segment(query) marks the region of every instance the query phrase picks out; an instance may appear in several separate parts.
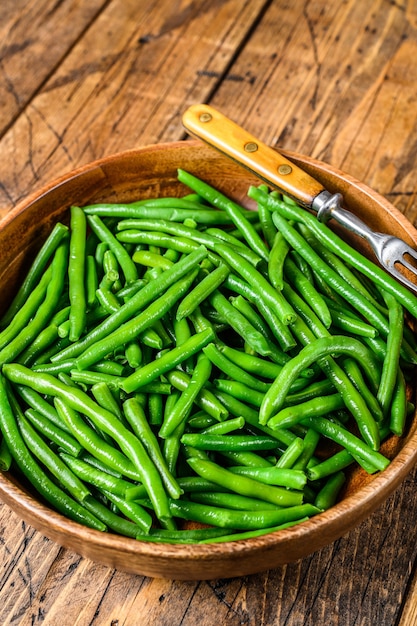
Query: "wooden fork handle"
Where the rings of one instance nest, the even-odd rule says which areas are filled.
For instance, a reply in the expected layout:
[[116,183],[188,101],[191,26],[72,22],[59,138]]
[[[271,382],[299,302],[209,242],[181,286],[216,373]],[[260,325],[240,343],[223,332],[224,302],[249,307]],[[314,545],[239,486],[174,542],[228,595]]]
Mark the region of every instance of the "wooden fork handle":
[[311,208],[316,197],[325,190],[323,186],[306,172],[290,161],[277,151],[258,140],[235,123],[213,108],[204,104],[192,105],[185,111],[182,120],[184,126],[189,133],[197,137],[247,168],[264,181],[274,186],[306,207]]

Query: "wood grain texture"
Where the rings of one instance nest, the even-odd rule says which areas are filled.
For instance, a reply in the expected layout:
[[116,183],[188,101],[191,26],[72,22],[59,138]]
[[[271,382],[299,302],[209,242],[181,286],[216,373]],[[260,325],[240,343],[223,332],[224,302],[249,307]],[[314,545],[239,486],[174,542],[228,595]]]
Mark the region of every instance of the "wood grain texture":
[[134,0],[112,0],[68,54],[54,73],[29,103],[10,129],[0,141],[0,156],[8,155],[8,165],[2,169],[0,184],[0,212],[8,209],[37,185],[87,162],[112,153],[146,144],[178,139],[184,135],[179,116],[187,104],[208,99],[212,90],[231,62],[235,51],[241,46],[266,0],[226,1],[161,2],[157,0],[145,3]]
[[0,135],[11,126],[50,75],[54,72],[70,49],[83,34],[108,2],[104,0],[53,2],[49,0],[17,0],[13,2],[2,2],[0,6]]
[[[417,216],[415,164],[416,158],[416,85],[417,7],[411,0],[382,0],[330,2],[323,0],[182,0],[44,1],[2,0],[0,10],[1,41],[11,44],[1,56],[0,108],[1,137],[0,208],[2,216],[33,187],[96,157],[151,142],[183,138],[180,117],[184,107],[196,102],[209,102],[268,143],[315,156],[349,172],[380,191],[414,222]],[[385,504],[355,531],[303,561],[255,576],[195,583],[155,580],[114,571],[61,549],[26,525],[3,504],[0,509],[2,563],[0,618],[1,624],[86,625],[212,626],[218,624],[261,626],[359,625],[408,626],[417,622],[417,592],[415,522],[417,515],[416,476],[415,471]],[[51,7],[72,19],[54,22]],[[33,55],[27,42],[43,42]],[[24,30],[10,29],[24,17]]]

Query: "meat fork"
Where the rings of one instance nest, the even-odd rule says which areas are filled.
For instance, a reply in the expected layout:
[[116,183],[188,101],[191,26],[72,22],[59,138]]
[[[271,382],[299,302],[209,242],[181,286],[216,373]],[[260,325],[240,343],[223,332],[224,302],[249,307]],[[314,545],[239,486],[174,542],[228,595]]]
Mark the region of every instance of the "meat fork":
[[[191,133],[246,167],[262,179],[274,185],[306,207],[316,212],[318,220],[324,222],[332,218],[347,229],[365,239],[370,245],[383,268],[411,290],[417,293],[417,285],[407,278],[398,267],[402,267],[417,276],[417,252],[404,241],[397,237],[373,231],[360,219],[342,206],[343,197],[340,193],[331,193],[307,173],[276,151],[252,136],[232,121],[208,105],[192,105],[183,115],[183,125]],[[416,261],[415,266],[408,259]]]

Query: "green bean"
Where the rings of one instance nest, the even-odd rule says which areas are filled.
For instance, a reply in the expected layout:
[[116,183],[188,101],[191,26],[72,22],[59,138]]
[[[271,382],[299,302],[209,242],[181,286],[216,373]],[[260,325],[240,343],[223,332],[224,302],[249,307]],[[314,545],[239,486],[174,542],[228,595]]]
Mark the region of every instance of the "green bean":
[[81,480],[99,489],[105,489],[121,497],[125,497],[128,490],[132,487],[132,483],[120,478],[111,475],[106,472],[99,469],[79,458],[76,458],[70,454],[62,452],[61,451],[60,456],[63,460]]
[[[174,341],[176,346],[179,346],[185,343],[191,337],[192,333],[191,326],[188,319],[186,318],[177,319],[177,316],[172,322],[172,331],[175,339]],[[195,365],[195,361],[194,357],[192,357],[182,364],[182,368],[188,373],[192,373]]]
[[241,294],[236,296],[231,296],[230,299],[231,304],[248,320],[252,326],[266,338],[270,343],[274,341],[268,326],[252,305]]
[[91,254],[86,256],[86,275],[85,279],[86,283],[86,296],[87,308],[90,309],[96,304],[97,300],[96,296],[96,292],[99,286],[98,274],[97,270],[96,261],[93,255]]
[[82,417],[79,412],[66,405],[59,398],[55,398],[55,406],[64,423],[69,427],[73,435],[87,452],[112,469],[120,472],[125,476],[134,480],[140,479],[140,474],[125,455],[107,441],[91,426]]
[[1,319],[0,327],[4,329],[19,313],[24,306],[24,304],[34,289],[36,284],[40,281],[43,274],[48,263],[63,240],[68,237],[68,227],[58,222],[53,228],[51,232],[41,247],[32,263],[26,276],[18,290],[7,311]]
[[293,391],[290,387],[290,393],[286,397],[285,402],[285,406],[297,405],[298,404],[304,402],[321,395],[327,395],[333,393],[335,390],[334,384],[328,379],[326,378],[321,380],[317,380],[298,390]]
[[136,369],[138,367],[142,364],[143,355],[141,347],[137,341],[134,340],[126,344],[125,352],[125,356],[128,364],[132,369]]
[[102,531],[106,530],[105,525],[101,522],[83,506],[67,494],[49,478],[30,453],[23,439],[17,426],[7,390],[5,377],[0,373],[0,426],[2,434],[13,457],[20,470],[24,474],[37,490],[54,508],[67,517],[80,523]]
[[37,431],[41,433],[45,438],[58,446],[73,456],[77,457],[82,454],[83,447],[72,435],[41,414],[37,411],[33,409],[27,409],[24,413],[26,418],[30,421]]
[[397,375],[399,368],[401,346],[403,338],[404,314],[402,307],[392,295],[387,292],[383,292],[384,298],[388,306],[389,314],[389,323],[390,331],[387,338],[387,346],[386,353],[382,369],[380,383],[377,394],[377,398],[382,408],[383,414],[387,417],[389,410],[397,379]]
[[177,309],[176,316],[177,320],[180,320],[191,315],[198,306],[215,290],[225,281],[230,271],[228,267],[224,264],[221,264],[200,281],[184,298],[180,303]]
[[220,492],[215,491],[211,492],[196,492],[191,494],[191,501],[216,507],[235,510],[259,511],[263,511],[267,510],[274,511],[278,509],[277,505],[260,500],[256,498],[229,492]]
[[248,403],[255,407],[260,407],[264,397],[264,392],[258,391],[252,387],[248,387],[245,383],[225,378],[218,378],[213,381],[214,386],[221,391],[226,393],[243,402]]
[[277,226],[291,244],[312,266],[315,272],[319,273],[322,277],[337,293],[350,302],[365,318],[369,319],[382,334],[386,335],[388,331],[388,326],[385,318],[376,307],[375,307],[359,292],[355,289],[347,282],[332,268],[324,262],[321,258],[297,231],[288,224],[285,219],[275,212],[273,218]]
[[30,407],[36,411],[59,428],[66,431],[67,433],[71,433],[71,430],[62,421],[56,410],[45,398],[42,394],[24,385],[15,384],[15,389],[19,395],[27,404]]
[[[277,230],[272,220],[271,213],[263,204],[257,206],[258,211],[259,223],[260,221],[263,237],[270,250],[273,248],[275,237]],[[265,188],[264,191],[268,191]]]
[[52,267],[50,266],[42,275],[39,282],[29,294],[26,300],[20,309],[16,313],[10,322],[0,333],[0,349],[5,347],[11,341],[22,331],[31,319],[43,301],[52,276]]
[[121,270],[118,260],[113,250],[107,247],[103,255],[103,275],[99,283],[99,288],[101,288],[115,292],[119,291],[122,287]]
[[158,267],[164,270],[169,269],[174,263],[168,259],[160,254],[153,253],[148,250],[138,250],[134,252],[132,258],[133,262],[145,266],[154,267]]
[[[372,380],[373,374],[367,351],[363,351],[363,345],[353,338],[347,338],[340,336],[331,337],[323,337],[306,346],[288,363],[292,364],[284,365],[283,369],[266,394],[263,403],[260,408],[259,418],[261,423],[266,424],[274,411],[278,411],[284,401],[291,383],[297,376],[300,370],[320,359],[321,366],[327,366],[322,361],[323,356],[331,354],[350,354],[356,359],[360,358],[361,366],[367,373]],[[354,387],[346,377],[342,385],[338,385],[338,390],[342,394],[346,407],[352,411],[363,436],[375,450],[379,448],[379,432],[374,419],[362,398]]]
[[372,390],[369,389],[369,381],[365,381],[360,368],[355,360],[350,358],[343,359],[343,369],[355,387],[363,397],[372,414],[377,422],[381,422],[383,419],[383,412],[380,404],[375,394],[377,390],[371,383]]
[[[202,388],[195,400],[195,403],[198,407],[206,412],[217,421],[222,421],[228,417],[228,411],[209,389]],[[180,391],[184,391],[189,386],[191,378],[188,374],[176,369],[174,369],[166,373],[166,376],[173,387],[174,387]]]
[[16,417],[18,427],[27,446],[32,453],[50,472],[59,482],[64,489],[77,500],[82,502],[90,492],[88,488],[80,480],[51,449],[49,445],[36,431],[22,413]]
[[21,364],[29,366],[35,362],[38,356],[53,345],[55,347],[59,334],[59,326],[68,318],[69,307],[65,307],[52,318],[48,326],[41,330],[37,336],[33,340],[19,355],[16,360]]
[[210,377],[212,368],[210,360],[204,355],[199,355],[197,362],[191,377],[189,386],[183,390],[174,407],[165,417],[159,431],[159,437],[165,438],[171,435],[181,422],[187,421],[198,395],[206,384]]
[[[220,455],[233,463],[231,464],[238,465],[243,465],[247,467],[257,468],[262,467],[273,467],[273,463],[269,460],[263,456],[255,452],[246,450],[234,451],[230,451],[222,450]],[[279,446],[279,442],[277,442],[277,446]]]
[[[117,478],[122,478],[123,476],[122,472],[109,466],[109,465],[91,454],[84,448],[80,458],[83,461],[94,468],[98,469],[98,470]],[[141,486],[145,494],[146,492],[145,487]]]
[[114,513],[108,507],[92,496],[88,496],[84,501],[84,507],[104,523],[106,527],[119,535],[125,536],[136,539],[138,532],[138,525]]
[[268,251],[264,243],[254,228],[244,215],[240,206],[235,203],[215,189],[186,171],[178,169],[178,179],[183,183],[195,191],[212,205],[226,212],[230,217],[250,247],[262,258],[267,261],[269,256]]
[[[222,243],[219,238],[206,233],[206,231],[200,231],[182,224],[160,220],[142,220],[138,221],[134,220],[126,220],[118,223],[118,230],[117,239],[122,242],[129,243],[141,243],[149,245],[159,245],[168,249],[172,248],[184,252],[190,252],[200,245],[204,245],[212,253],[208,256],[217,266],[217,246]],[[260,256],[250,248],[244,246],[240,243],[236,245],[231,245],[227,244],[227,247],[233,250],[243,258],[251,265],[258,266],[262,260]]]
[[40,375],[18,365],[4,365],[3,370],[5,375],[15,383],[27,384],[36,390],[42,389],[43,393],[54,396],[62,411],[71,408],[73,412],[81,411],[92,420],[94,424],[115,440],[138,473],[141,481],[147,485],[149,492],[149,496],[154,504],[158,518],[164,521],[170,516],[166,496],[158,472],[153,470],[154,466],[149,462],[149,458],[141,443],[131,432],[127,430],[113,414],[100,406],[89,398],[85,393],[77,389],[69,389],[52,376],[44,374]]
[[218,435],[198,433],[187,433],[182,436],[181,442],[184,444],[200,450],[221,451],[242,451],[265,450],[274,450],[277,446],[277,439],[266,435],[249,435],[245,434],[241,435]]
[[320,441],[320,435],[317,431],[310,427],[308,427],[303,439],[303,449],[300,455],[295,462],[292,469],[300,470],[305,471],[313,458],[317,447]]
[[286,449],[279,458],[276,463],[277,468],[289,469],[293,467],[296,462],[299,458],[303,451],[304,444],[301,438],[297,437],[288,445]]
[[202,523],[217,526],[221,528],[230,528],[238,530],[256,530],[264,528],[270,528],[277,525],[291,521],[297,520],[306,516],[310,517],[320,512],[320,510],[309,504],[288,507],[284,509],[257,511],[241,511],[182,501],[172,501],[171,506],[172,514],[177,517]]
[[148,533],[152,524],[152,517],[145,509],[136,502],[132,501],[128,501],[110,491],[101,488],[102,493],[114,504],[121,513],[138,526],[138,531]]
[[[290,284],[294,286],[298,292],[315,312],[326,328],[329,328],[332,322],[332,317],[327,304],[322,295],[316,290],[314,286],[306,277],[292,260],[293,259],[287,257],[284,264],[285,274]],[[282,281],[281,290],[285,284]]]
[[141,278],[132,283],[127,286],[122,287],[116,294],[119,300],[123,300],[125,302],[131,298],[136,294],[149,282],[145,279]]
[[121,306],[121,304],[117,298],[117,296],[107,288],[103,287],[99,287],[96,292],[96,296],[99,304],[104,308],[107,313],[112,313],[117,311]]
[[380,453],[369,446],[358,437],[350,432],[345,428],[322,417],[309,417],[302,420],[303,424],[312,428],[319,433],[346,448],[356,458],[362,458],[378,470],[384,470],[389,464],[389,460]]
[[228,376],[246,385],[251,388],[264,393],[269,390],[270,384],[263,381],[253,376],[228,359],[214,343],[210,343],[203,348],[204,354],[208,357],[213,364]]
[[220,435],[229,433],[241,429],[245,426],[245,421],[243,417],[238,417],[229,419],[219,423],[215,423],[208,426],[202,430],[202,434],[213,434]]
[[285,488],[278,487],[265,484],[246,476],[239,476],[220,466],[213,462],[195,458],[193,459],[188,459],[188,463],[196,473],[200,476],[230,489],[232,492],[251,497],[254,497],[279,506],[284,506],[288,507],[300,505],[302,502],[302,493],[298,491],[291,491]]
[[136,398],[128,398],[123,405],[124,414],[133,431],[140,440],[146,449],[149,456],[160,474],[163,483],[169,495],[173,498],[179,498],[182,493],[182,491],[169,469],[165,459],[161,451],[156,437],[147,421],[144,411],[140,405]]
[[219,390],[215,390],[214,392],[216,396],[229,411],[233,415],[237,417],[243,417],[246,423],[256,428],[263,433],[271,437],[276,438],[277,442],[288,446],[297,436],[288,430],[273,430],[259,423],[259,411],[245,403],[238,400],[230,395]]
[[[171,435],[163,440],[163,453],[170,471],[175,476],[178,470],[177,463],[181,447],[181,438],[185,429],[186,423],[182,421]],[[165,410],[164,415],[169,413],[173,408],[178,400],[180,394],[176,391],[167,398],[165,405]]]
[[163,399],[161,394],[155,393],[148,393],[148,421],[151,426],[161,426],[163,419]]
[[70,309],[69,317],[70,321],[70,330],[69,337],[71,341],[77,341],[85,329],[86,317],[86,294],[84,281],[86,261],[85,250],[86,228],[87,228],[85,215],[79,207],[73,206],[70,211],[71,228],[68,270]]
[[398,370],[396,384],[393,390],[391,402],[390,421],[390,428],[393,433],[398,436],[402,436],[403,435],[407,413],[407,394],[404,376],[400,369]]
[[348,333],[358,335],[360,336],[373,338],[377,336],[378,332],[374,327],[357,317],[353,317],[352,313],[346,309],[344,310],[333,301],[325,297],[324,298],[330,312],[332,325]]
[[302,223],[298,223],[298,229],[308,242],[328,264],[330,266],[348,283],[356,290],[360,293],[378,309],[385,315],[386,313],[385,306],[382,306],[380,301],[376,300],[374,296],[366,286],[364,277],[359,278],[350,268],[347,264],[342,261],[339,257],[320,242],[316,238],[308,227]]
[[222,543],[241,540],[250,539],[283,530],[307,521],[310,517],[306,516],[281,524],[277,526],[244,532],[234,533],[200,541],[201,544],[208,543]]
[[107,244],[109,248],[115,255],[124,275],[126,284],[132,283],[138,279],[137,270],[135,265],[126,249],[116,238],[99,216],[95,215],[87,215],[87,222],[92,230],[101,241]]
[[268,426],[271,428],[290,428],[301,421],[305,417],[319,415],[327,415],[345,406],[343,398],[338,392],[327,396],[316,397],[296,405],[283,408],[273,417],[268,420]]
[[137,534],[136,539],[140,541],[144,541],[156,543],[173,544],[196,544],[214,541],[223,536],[228,535],[230,531],[226,529],[216,528],[210,528],[186,529],[178,530],[152,529],[148,535]]
[[[310,481],[319,481],[348,467],[354,462],[354,457],[345,448],[318,463],[306,469],[307,476]],[[377,470],[372,465],[374,473]]]
[[5,472],[9,471],[11,467],[12,463],[12,456],[6,441],[3,436],[0,443],[0,471]]
[[325,485],[321,489],[317,495],[314,502],[315,506],[322,510],[326,510],[335,504],[340,491],[346,481],[346,478],[344,473],[340,471],[336,473],[329,477]]
[[283,277],[284,263],[291,247],[279,231],[278,230],[275,235],[269,258],[268,267],[268,275],[271,283],[276,289],[281,290],[283,285]]
[[300,470],[272,467],[257,467],[233,466],[228,468],[229,471],[239,476],[247,476],[265,484],[280,486],[289,488],[290,489],[300,490],[305,487],[307,480],[306,473]]
[[257,330],[245,316],[241,314],[219,290],[216,290],[208,297],[211,304],[230,327],[256,352],[264,356],[271,355],[270,344],[263,334]]
[[[220,350],[229,360],[238,365],[250,373],[267,379],[275,379],[281,371],[282,366],[276,363],[260,357],[246,353],[241,350],[231,347],[225,344],[222,344],[218,346]],[[290,356],[285,359],[289,360]]]
[[122,380],[119,385],[122,390],[128,393],[138,390],[142,386],[151,382],[161,375],[176,367],[179,364],[198,352],[214,339],[212,330],[208,329],[192,336],[189,340],[182,345],[171,350],[164,354],[154,361],[137,370]]
[[[181,198],[162,198],[157,198],[147,199],[127,204],[104,204],[92,205],[84,207],[85,213],[89,215],[98,215],[101,217],[115,217],[125,219],[129,218],[146,219],[162,219],[170,221],[182,222],[190,216],[200,224],[206,224],[227,225],[231,224],[231,220],[226,212],[205,206],[199,201],[194,201],[185,197]],[[253,211],[244,210],[244,214],[246,218],[252,221],[257,218]]]
[[90,390],[92,395],[98,404],[102,407],[108,410],[114,414],[119,420],[124,421],[123,413],[118,399],[116,399],[115,394],[111,390],[109,385],[105,381],[101,381],[94,384],[93,385]]

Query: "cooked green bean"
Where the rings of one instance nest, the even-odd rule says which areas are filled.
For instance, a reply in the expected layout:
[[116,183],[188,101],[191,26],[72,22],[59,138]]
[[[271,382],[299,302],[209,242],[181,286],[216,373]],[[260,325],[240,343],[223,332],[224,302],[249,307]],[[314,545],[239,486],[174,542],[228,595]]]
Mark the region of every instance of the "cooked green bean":
[[32,263],[27,274],[18,290],[18,291],[12,302],[3,316],[0,321],[0,327],[3,328],[10,324],[15,317],[23,307],[25,302],[32,292],[44,273],[48,263],[63,240],[68,237],[68,227],[63,224],[58,222],[53,228],[50,234],[43,244]]
[[70,331],[69,336],[71,341],[77,341],[84,331],[86,320],[86,291],[84,282],[86,262],[85,246],[86,232],[87,227],[85,214],[79,207],[73,206],[70,211],[71,228],[70,235],[70,245],[68,269],[70,310],[69,316],[70,322]]
[[256,530],[264,528],[268,528],[305,517],[310,517],[319,513],[321,509],[309,504],[303,504],[280,509],[274,511],[270,510],[258,511],[242,511],[217,507],[190,502],[182,501],[171,501],[171,508],[172,514],[181,518],[207,524],[214,525],[221,528],[229,528],[237,530]]
[[161,356],[156,360],[142,367],[131,374],[120,382],[120,388],[128,394],[151,382],[161,375],[176,367],[179,364],[198,352],[214,339],[212,330],[208,329],[192,336],[189,340],[182,345],[171,350]]
[[184,298],[178,306],[176,316],[177,320],[180,320],[191,315],[198,306],[215,290],[225,281],[230,271],[228,267],[224,264],[221,264],[211,272],[198,283],[193,288]]
[[188,463],[198,475],[212,482],[221,484],[223,486],[238,494],[257,498],[276,505],[288,507],[297,506],[302,504],[302,493],[275,486],[267,485],[246,476],[239,476],[213,462],[200,459],[193,458],[188,460]]
[[19,431],[6,387],[6,379],[0,373],[0,425],[1,431],[14,460],[22,472],[34,486],[41,495],[57,510],[67,517],[80,523],[102,531],[106,530],[106,526],[78,502],[64,492],[41,468],[29,451]]
[[230,217],[243,236],[250,247],[265,260],[268,261],[269,253],[263,241],[251,224],[246,218],[242,211],[241,207],[209,185],[186,171],[178,169],[178,179],[196,192],[212,205],[226,212]]

